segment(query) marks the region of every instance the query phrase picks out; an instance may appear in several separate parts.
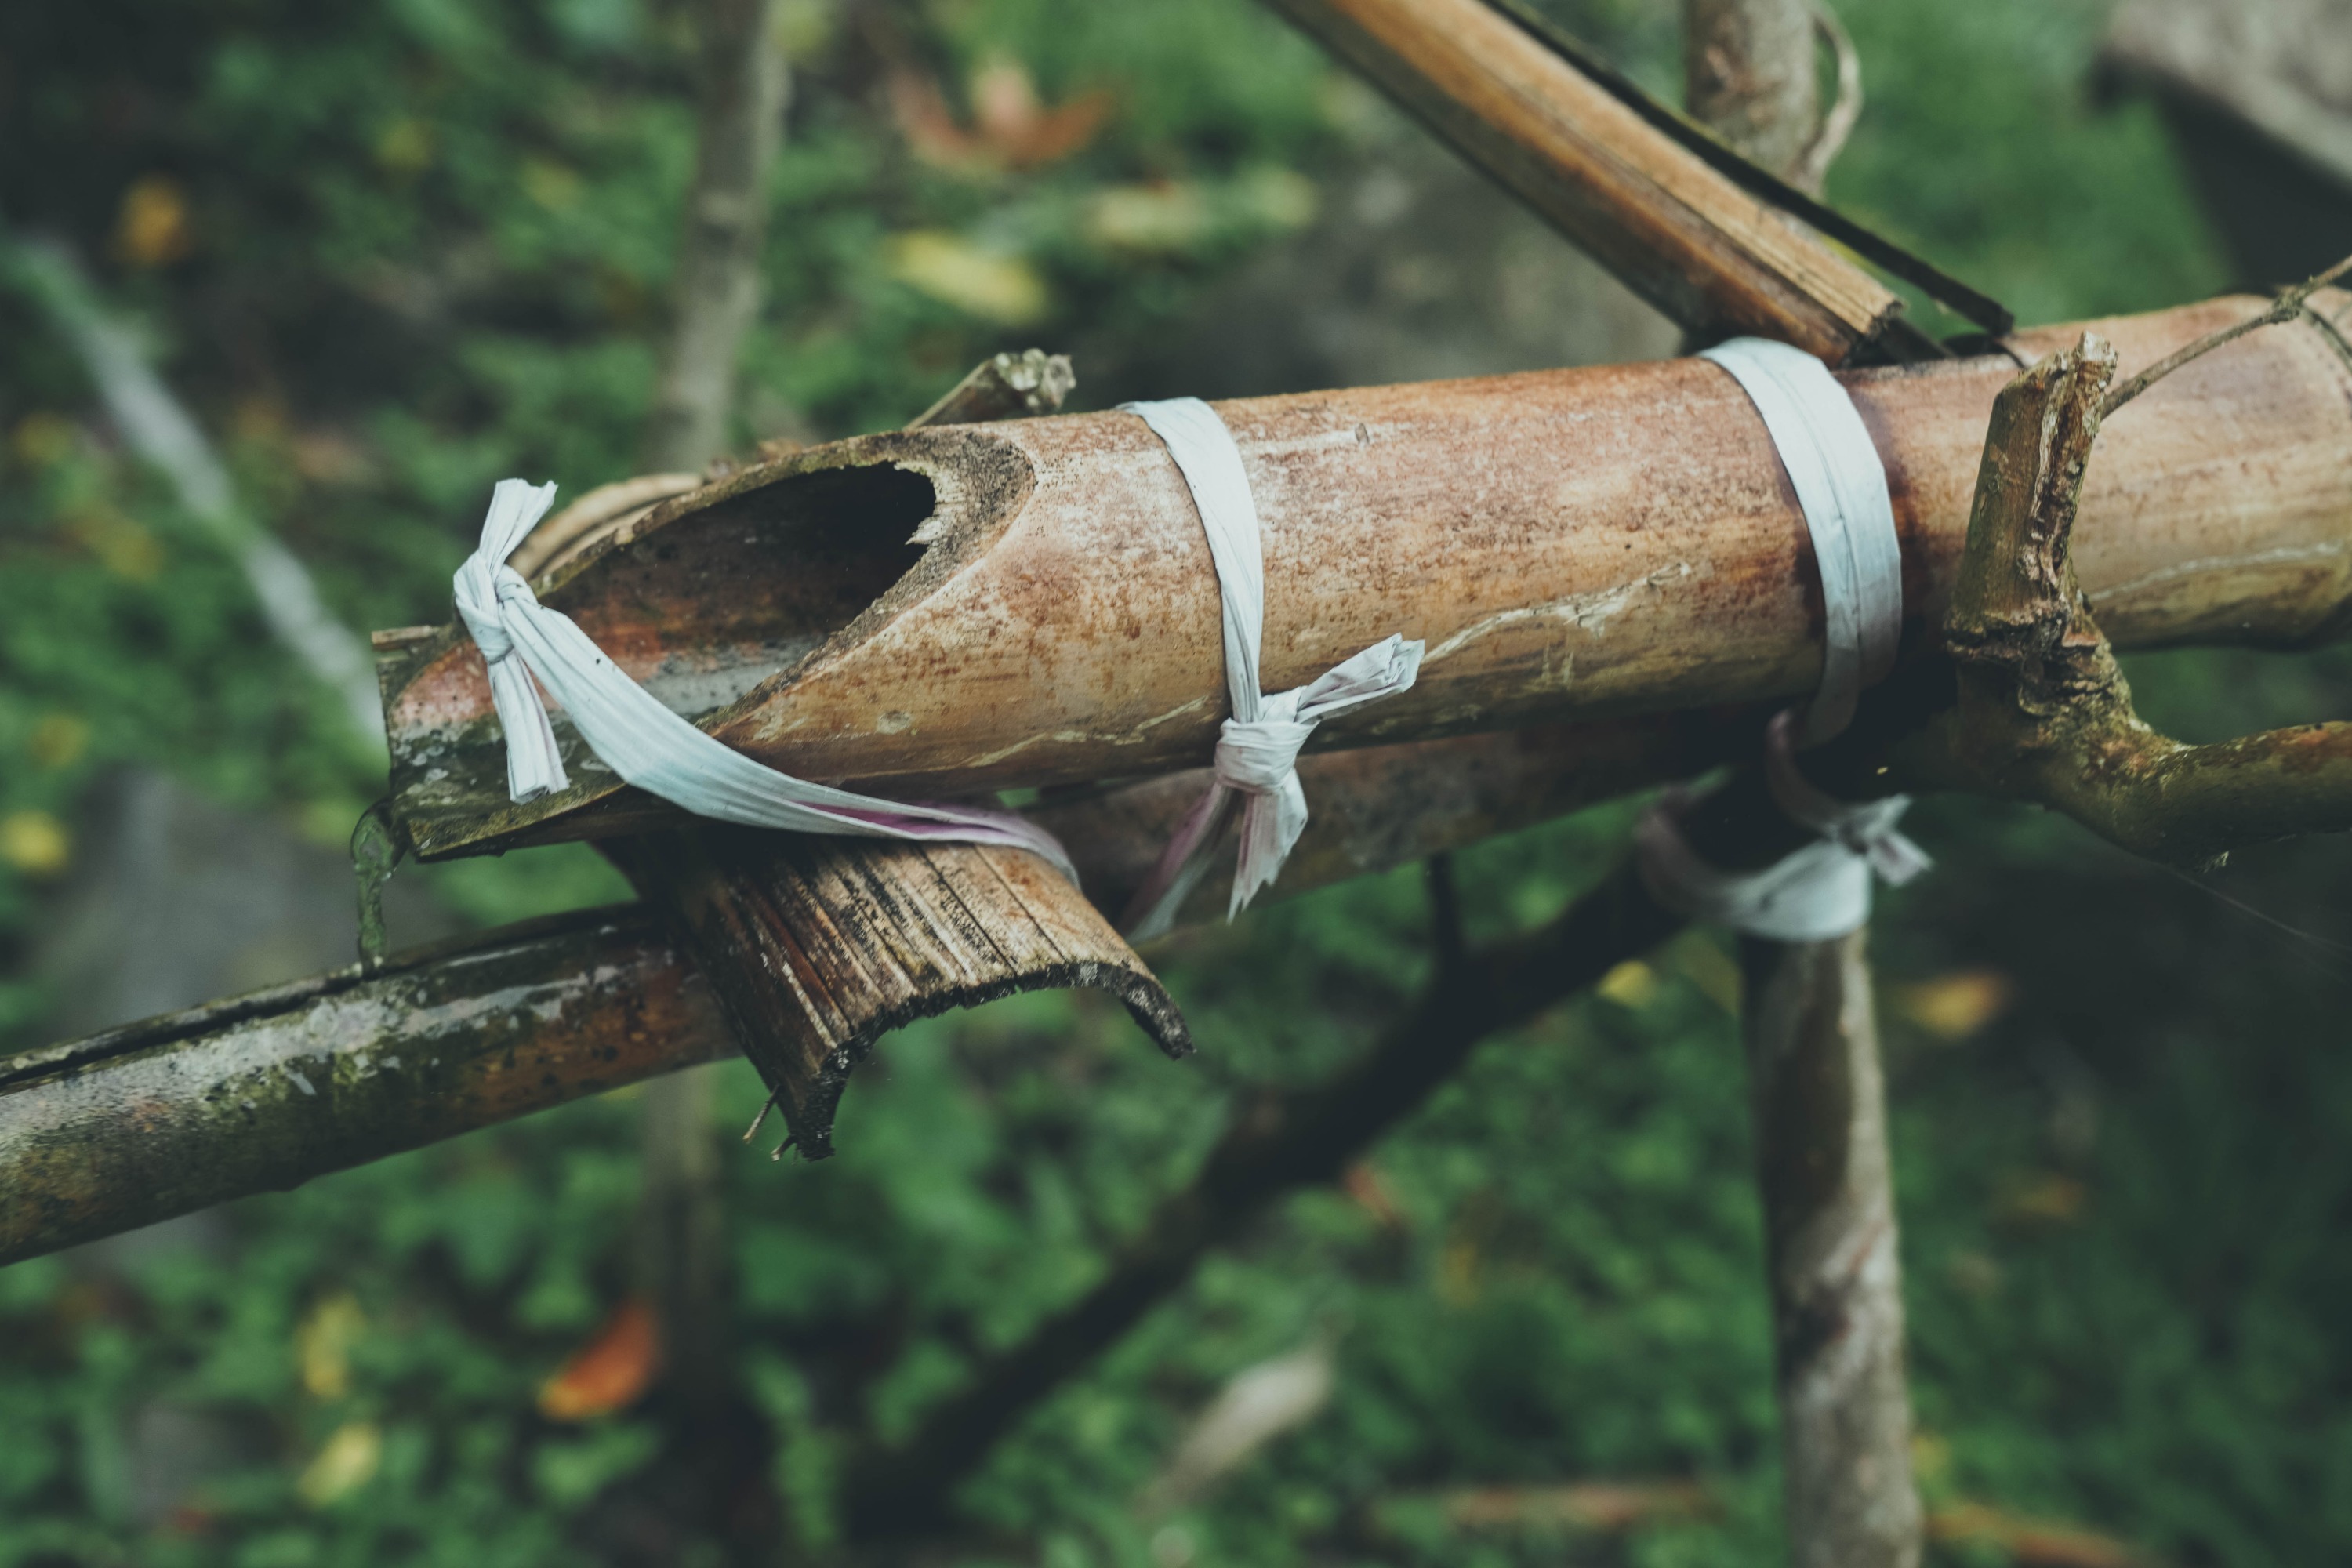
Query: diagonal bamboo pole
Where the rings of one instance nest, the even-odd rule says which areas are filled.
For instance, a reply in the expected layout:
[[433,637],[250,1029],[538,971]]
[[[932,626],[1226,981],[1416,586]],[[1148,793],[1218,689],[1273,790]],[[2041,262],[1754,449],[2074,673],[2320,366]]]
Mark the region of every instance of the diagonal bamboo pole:
[[1794,342],[1836,365],[1894,332],[1927,355],[1938,351],[1900,322],[1901,300],[1869,273],[1790,224],[1692,148],[1675,141],[1507,10],[1481,0],[1270,0],[1273,7],[1417,116],[1661,310],[1690,331],[1710,337],[1752,332]]

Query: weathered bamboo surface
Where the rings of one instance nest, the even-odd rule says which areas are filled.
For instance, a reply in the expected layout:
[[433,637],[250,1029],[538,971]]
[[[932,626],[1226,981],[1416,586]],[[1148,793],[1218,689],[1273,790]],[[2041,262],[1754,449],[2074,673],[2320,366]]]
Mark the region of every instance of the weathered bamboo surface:
[[715,992],[734,1036],[771,1089],[794,1143],[808,1159],[830,1154],[833,1115],[850,1076],[883,1034],[910,1021],[1036,989],[1097,988],[1117,995],[1141,1028],[1171,1058],[1190,1054],[1192,1043],[1179,1011],[1154,974],[1097,910],[1039,857],[1024,850],[977,845],[926,846],[774,833],[712,825],[615,842],[607,850],[653,906],[662,910]]
[[[0,1060],[0,1264],[331,1173],[736,1051],[714,991],[653,910],[641,907],[568,917],[404,955],[372,977],[351,969]],[[1301,764],[1317,812],[1273,895],[1279,898],[1422,858],[1754,749],[1763,714],[1734,712],[1524,731],[1316,755]],[[1099,907],[1120,909],[1206,781],[1198,770],[1045,806],[1038,814],[1072,851]],[[1213,878],[1185,906],[1188,921],[1222,917],[1225,889]]]
[[1665,314],[1701,336],[1764,335],[1796,343],[1834,364],[1884,331],[1901,311],[1901,300],[1875,278],[1792,224],[1656,129],[1509,16],[1482,0],[1269,0],[1271,5],[1416,115]]
[[0,1263],[335,1172],[723,1054],[731,1049],[709,990],[646,912],[624,908],[512,928],[473,943],[411,953],[372,976],[352,968],[0,1060]]
[[[541,584],[628,670],[727,742],[800,775],[913,797],[1149,773],[1205,762],[1224,713],[1216,583],[1188,491],[1156,438],[1131,416],[1109,413],[866,437],[805,452],[662,506]],[[1430,646],[1414,689],[1324,725],[1318,745],[1354,745],[1584,717],[1766,700],[1808,691],[1818,679],[1822,613],[1805,526],[1759,419],[1729,377],[1701,361],[1676,362],[1231,402],[1219,410],[1236,433],[1265,524],[1267,689],[1294,686],[1392,631]],[[2292,645],[2335,632],[2352,592],[2352,375],[2315,328],[2298,324],[2248,336],[2160,384],[2111,427],[2084,501],[2077,559],[2103,624],[2123,647],[2204,639]],[[455,627],[379,635],[398,821],[419,854],[437,858],[561,837],[605,837],[677,819],[582,755],[559,715],[575,786],[526,807],[510,805],[478,653]],[[2000,357],[1842,374],[1886,460],[1905,557],[1910,647],[1930,647],[1958,560],[1987,416],[2016,363]],[[2233,299],[2096,324],[2130,366],[2145,363],[2259,307]],[[2072,327],[2021,334],[2018,352],[2034,356],[2074,339]]]

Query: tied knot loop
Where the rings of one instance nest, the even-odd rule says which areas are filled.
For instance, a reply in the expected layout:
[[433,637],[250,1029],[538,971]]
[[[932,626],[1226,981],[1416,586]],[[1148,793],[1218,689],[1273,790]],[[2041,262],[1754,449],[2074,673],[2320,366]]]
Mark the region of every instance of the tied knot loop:
[[1880,879],[1895,887],[1908,883],[1932,866],[1932,858],[1896,826],[1911,803],[1908,795],[1899,795],[1862,802],[1843,802],[1824,793],[1804,777],[1795,758],[1796,715],[1785,710],[1775,717],[1767,729],[1765,777],[1769,792],[1784,816],[1867,863]]
[[1239,911],[1262,888],[1270,885],[1306,827],[1309,813],[1296,763],[1303,747],[1324,719],[1411,688],[1417,675],[1424,643],[1393,635],[1352,657],[1307,686],[1263,698],[1255,719],[1225,719],[1215,753],[1212,803],[1221,791],[1244,795],[1238,864],[1230,913]]
[[1636,826],[1640,874],[1654,898],[1667,908],[1762,939],[1789,942],[1829,940],[1857,930],[1869,916],[1874,879],[1904,884],[1929,867],[1928,857],[1896,827],[1909,803],[1905,795],[1850,804],[1831,796],[1806,779],[1796,763],[1796,747],[1827,741],[1848,727],[1863,688],[1885,677],[1895,659],[1903,625],[1902,562],[1884,466],[1851,399],[1819,360],[1788,345],[1738,338],[1703,354],[1734,376],[1762,421],[1802,512],[1822,583],[1824,610],[1823,665],[1820,684],[1803,712],[1784,710],[1767,726],[1763,774],[1770,797],[1784,814],[1816,837],[1770,867],[1741,873],[1706,864],[1685,837],[1679,822],[1688,794],[1673,791]]
[[515,658],[519,647],[507,606],[518,604],[536,609],[538,601],[526,581],[506,562],[551,506],[558,487],[552,482],[537,487],[520,479],[505,479],[496,485],[477,551],[463,563],[453,577],[457,610],[486,661],[494,707],[508,741],[507,758],[510,797],[524,803],[567,786],[569,782],[543,700],[523,660]]
[[526,579],[505,563],[550,508],[557,487],[509,479],[496,486],[478,550],[454,574],[455,603],[484,658],[495,710],[506,737],[509,793],[520,804],[569,786],[546,702],[560,702],[586,752],[622,780],[698,816],[768,829],[930,842],[992,844],[1031,851],[1076,882],[1077,876],[1066,850],[1048,831],[1013,812],[984,807],[890,801],[793,778],[733,749],[670,710],[621,668],[568,616],[540,603]]
[[[1275,793],[1297,779],[1296,761],[1317,726],[1295,719],[1296,692],[1268,700],[1268,713],[1255,721],[1244,721],[1230,718],[1223,721],[1214,754],[1213,772],[1217,783],[1231,789],[1256,796]],[[1291,713],[1274,711],[1287,699]]]

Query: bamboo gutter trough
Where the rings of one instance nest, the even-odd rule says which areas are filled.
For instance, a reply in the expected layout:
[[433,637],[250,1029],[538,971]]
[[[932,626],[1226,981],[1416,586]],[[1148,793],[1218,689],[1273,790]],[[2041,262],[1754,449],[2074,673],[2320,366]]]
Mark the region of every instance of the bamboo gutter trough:
[[[1291,894],[1517,827],[1752,751],[1763,713],[1812,681],[1821,614],[1801,520],[1755,416],[1712,366],[1677,363],[1226,404],[1267,520],[1267,684],[1277,688],[1393,629],[1431,642],[1421,686],[1301,764],[1315,817],[1277,891]],[[690,712],[699,690],[720,734],[806,773],[929,794],[1082,779],[1114,783],[1047,796],[1034,814],[1066,840],[1098,904],[1117,909],[1197,792],[1222,706],[1213,581],[1189,504],[1163,453],[1130,417],[1111,413],[868,437],[815,449],[666,504],[542,580],[548,601],[574,614],[627,668]],[[564,917],[31,1052],[0,1061],[0,1262],[299,1181],[720,1055],[733,1048],[715,997],[657,916],[641,908]],[[2239,340],[2158,384],[2108,428],[2077,525],[2077,560],[2102,623],[2121,645],[2320,642],[2352,626],[2352,374],[2315,327],[2288,326]],[[406,827],[435,855],[667,826],[667,809],[593,783],[540,812],[512,811],[471,781],[496,763],[478,655],[444,629],[393,636],[383,654]],[[1845,374],[1890,468],[1916,658],[1927,649],[1956,567],[1989,406],[2016,365],[2008,356]],[[2101,324],[2131,369],[2258,308],[2224,300]],[[2020,334],[2027,358],[2074,339],[2069,327]],[[1187,906],[1195,920],[1223,902],[1213,885]]]

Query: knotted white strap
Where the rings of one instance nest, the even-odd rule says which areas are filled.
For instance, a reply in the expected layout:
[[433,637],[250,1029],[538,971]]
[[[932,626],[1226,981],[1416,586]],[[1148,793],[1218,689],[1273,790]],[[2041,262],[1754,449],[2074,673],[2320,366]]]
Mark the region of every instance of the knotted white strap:
[[1932,861],[1924,850],[1898,830],[1897,824],[1910,804],[1910,797],[1899,795],[1857,803],[1842,802],[1820,790],[1802,775],[1796,762],[1792,739],[1796,717],[1790,710],[1774,716],[1767,730],[1764,773],[1769,795],[1786,816],[1864,860],[1889,885],[1903,886],[1930,868]]
[[1208,853],[1236,799],[1243,803],[1238,863],[1229,910],[1229,919],[1275,879],[1309,818],[1296,766],[1299,752],[1320,721],[1412,687],[1425,645],[1393,635],[1355,655],[1305,687],[1269,696],[1261,691],[1259,668],[1264,616],[1264,569],[1259,518],[1237,447],[1221,418],[1200,399],[1124,404],[1161,438],[1189,487],[1207,538],[1220,589],[1226,679],[1232,710],[1216,745],[1213,785],[1186,817],[1125,915],[1129,935],[1138,940],[1163,932],[1209,864]]
[[[1901,558],[1884,466],[1851,399],[1817,358],[1788,345],[1759,339],[1736,339],[1703,353],[1738,380],[1760,416],[1800,501],[1819,565],[1824,600],[1825,642],[1822,681],[1804,714],[1802,743],[1818,745],[1848,727],[1863,687],[1884,678],[1894,663],[1903,625]],[[1690,797],[1674,790],[1644,816],[1635,832],[1641,873],[1653,896],[1670,909],[1751,935],[1780,942],[1822,941],[1845,934],[1867,922],[1874,871],[1895,885],[1908,881],[1930,864],[1927,856],[1895,828],[1908,796],[1851,804],[1833,799],[1804,779],[1796,761],[1798,716],[1787,710],[1767,727],[1765,766],[1767,785],[1782,812],[1821,838],[1762,871],[1734,875],[1709,866],[1689,847],[1677,822]]]
[[494,705],[506,735],[510,795],[522,803],[569,784],[540,689],[560,704],[590,750],[623,779],[697,816],[765,828],[912,840],[992,843],[1033,850],[1076,881],[1076,873],[1061,844],[1044,829],[1011,812],[888,801],[794,779],[733,750],[673,712],[618,668],[569,616],[540,605],[526,581],[505,562],[551,504],[556,487],[508,479],[495,489],[478,549],[455,574],[456,606],[487,661]]

